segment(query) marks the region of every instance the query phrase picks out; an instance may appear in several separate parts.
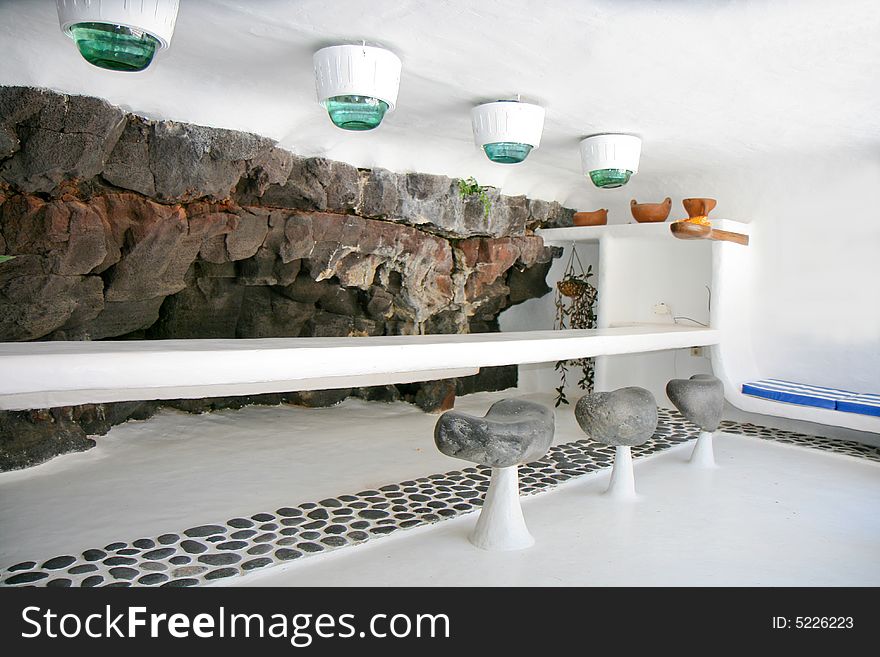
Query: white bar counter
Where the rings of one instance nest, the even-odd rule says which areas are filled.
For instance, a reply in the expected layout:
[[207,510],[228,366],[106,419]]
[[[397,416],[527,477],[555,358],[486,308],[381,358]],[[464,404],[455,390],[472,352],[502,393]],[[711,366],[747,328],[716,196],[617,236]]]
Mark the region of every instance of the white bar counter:
[[306,338],[150,340],[146,341],[71,341],[0,343],[0,409],[11,410],[118,401],[210,397],[364,386],[429,380],[475,374],[480,367],[546,362],[596,356],[713,345],[719,341],[719,330],[671,325],[640,325],[588,330],[506,332],[489,334]]

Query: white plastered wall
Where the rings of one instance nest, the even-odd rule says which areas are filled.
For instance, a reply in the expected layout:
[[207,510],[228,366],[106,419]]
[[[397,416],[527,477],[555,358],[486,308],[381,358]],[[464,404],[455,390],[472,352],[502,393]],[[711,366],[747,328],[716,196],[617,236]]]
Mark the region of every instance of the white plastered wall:
[[[728,377],[728,399],[748,412],[731,411],[734,417],[795,429],[877,442],[875,436],[835,430],[835,425],[873,432],[872,419],[862,423],[843,413],[816,415],[800,407],[775,403],[756,406],[736,392],[744,377],[775,377],[866,392],[880,392],[880,217],[873,198],[880,188],[880,157],[852,151],[822,158],[794,157],[763,158],[732,169],[672,176],[665,188],[632,190],[628,196],[655,202],[667,195],[674,197],[671,219],[678,217],[681,197],[706,195],[719,199],[716,216],[750,224],[751,245],[714,244],[716,254],[723,248],[728,255],[725,275],[735,298],[727,295],[724,314],[713,313],[712,322],[725,331],[721,350],[713,350],[713,363],[680,350],[678,355],[668,352],[610,357],[598,384],[601,390],[636,384],[650,389],[663,404],[662,386],[668,378],[689,376],[714,365]],[[625,245],[633,261],[629,276],[653,266],[655,273],[638,286],[635,298],[610,293],[612,289],[632,287],[632,282],[621,278],[607,285],[603,318],[610,322],[623,320],[628,307],[636,309],[635,321],[650,321],[651,301],[671,281],[678,281],[665,296],[674,313],[707,321],[706,295],[700,284],[707,251],[693,251],[691,256],[665,258],[635,243]],[[515,320],[519,329],[539,316],[515,306],[502,317],[503,329]],[[627,221],[619,189],[612,203],[601,204],[612,209],[612,224]],[[535,308],[553,305],[545,299],[533,302]],[[679,248],[699,246],[683,241]],[[753,413],[773,414],[772,420]]]

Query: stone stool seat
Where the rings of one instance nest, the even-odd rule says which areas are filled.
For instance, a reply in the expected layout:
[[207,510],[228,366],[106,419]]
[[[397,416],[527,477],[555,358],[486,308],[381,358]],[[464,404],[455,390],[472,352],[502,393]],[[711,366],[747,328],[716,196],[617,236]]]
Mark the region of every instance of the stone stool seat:
[[613,469],[607,493],[615,497],[632,498],[635,494],[631,447],[643,444],[654,435],[658,421],[657,405],[654,396],[647,390],[637,387],[627,387],[609,392],[597,392],[581,397],[575,408],[575,416],[581,428],[591,440],[616,447]]
[[702,467],[715,467],[713,444],[713,434],[720,424],[724,407],[724,392],[723,383],[713,375],[699,374],[686,379],[674,379],[667,382],[666,393],[670,400],[686,419],[700,428],[700,432],[689,462]]
[[455,410],[447,411],[437,421],[434,434],[436,446],[443,454],[493,468],[490,484],[476,527],[469,540],[477,547],[489,550],[512,550],[525,548],[534,544],[534,540],[526,527],[519,500],[518,479],[518,465],[538,459],[544,455],[552,442],[555,426],[553,411],[541,404],[517,399],[505,399],[493,404],[484,417],[477,417]]

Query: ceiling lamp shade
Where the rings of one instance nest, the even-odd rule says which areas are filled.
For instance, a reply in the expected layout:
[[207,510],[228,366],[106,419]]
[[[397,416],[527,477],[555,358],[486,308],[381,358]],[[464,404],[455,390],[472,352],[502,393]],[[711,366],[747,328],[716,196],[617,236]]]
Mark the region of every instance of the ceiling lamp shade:
[[503,100],[484,104],[474,107],[471,112],[473,133],[476,144],[482,148],[491,161],[504,164],[514,164],[522,162],[534,148],[539,146],[543,128],[545,110],[538,105],[510,100]]
[[603,188],[614,188],[623,186],[628,182],[631,176],[637,174],[641,148],[641,139],[635,136],[622,134],[601,134],[588,137],[580,142],[580,151],[582,166],[584,174],[589,176],[596,187]]
[[180,0],[60,0],[56,1],[61,30],[74,41],[84,59],[95,66],[109,70],[134,72],[143,70],[149,66],[157,51],[168,48],[173,33]]
[[326,109],[334,125],[345,130],[361,131],[374,129],[380,124],[386,113],[392,111],[396,104],[402,67],[401,60],[393,53],[385,49],[363,45],[342,45],[323,48],[314,54],[317,99]]

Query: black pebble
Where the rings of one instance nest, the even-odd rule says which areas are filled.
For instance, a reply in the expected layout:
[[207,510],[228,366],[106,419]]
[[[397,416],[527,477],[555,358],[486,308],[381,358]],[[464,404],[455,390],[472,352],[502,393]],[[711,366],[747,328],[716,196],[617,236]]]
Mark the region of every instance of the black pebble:
[[175,553],[175,549],[171,548],[159,548],[147,552],[143,555],[145,559],[163,559],[169,557]]
[[323,546],[316,543],[310,542],[297,543],[297,547],[301,550],[305,552],[319,552],[323,550]]
[[370,530],[371,533],[380,535],[384,534],[388,534],[398,529],[396,526],[383,526],[381,527],[376,527]]
[[203,525],[185,530],[184,534],[190,537],[205,537],[218,534],[222,534],[226,532],[226,528],[218,525]]
[[257,534],[257,531],[252,529],[245,529],[234,532],[230,535],[230,538],[235,539],[246,539],[251,537]]
[[302,556],[301,552],[297,550],[286,548],[280,548],[274,552],[276,558],[280,560],[290,560],[298,558]]
[[118,579],[123,579],[128,580],[132,579],[140,573],[138,571],[132,568],[122,567],[116,567],[114,568],[110,568],[109,573],[114,577]]
[[44,568],[54,570],[65,568],[75,563],[76,559],[75,557],[69,555],[65,555],[49,559],[41,566]]
[[69,568],[67,572],[74,575],[82,574],[98,570],[97,566],[93,564],[83,564]]
[[211,580],[233,576],[238,574],[238,570],[234,568],[221,568],[210,571],[203,576],[207,580]]
[[218,544],[216,549],[225,550],[236,550],[241,549],[247,547],[247,542],[238,540],[234,540]]
[[203,544],[190,540],[183,540],[180,545],[187,552],[191,554],[198,554],[206,551],[207,547]]
[[190,578],[183,578],[181,579],[175,579],[170,581],[163,584],[162,583],[162,587],[184,587],[195,586],[200,582],[196,579]]
[[103,561],[104,564],[110,566],[121,566],[136,564],[136,560],[130,557],[118,556],[114,556],[108,558]]
[[221,554],[209,554],[200,556],[198,560],[209,565],[218,566],[223,566],[233,564],[238,562],[242,559],[240,555],[233,553],[225,553]]
[[231,527],[238,529],[242,529],[251,527],[255,524],[251,520],[242,518],[235,518],[228,521],[227,524]]
[[265,557],[254,559],[244,562],[241,566],[242,570],[249,571],[247,570],[252,570],[270,565],[272,563],[272,559]]
[[9,567],[8,571],[12,572],[30,569],[36,567],[36,562],[32,561],[27,561],[25,562],[21,562]]

